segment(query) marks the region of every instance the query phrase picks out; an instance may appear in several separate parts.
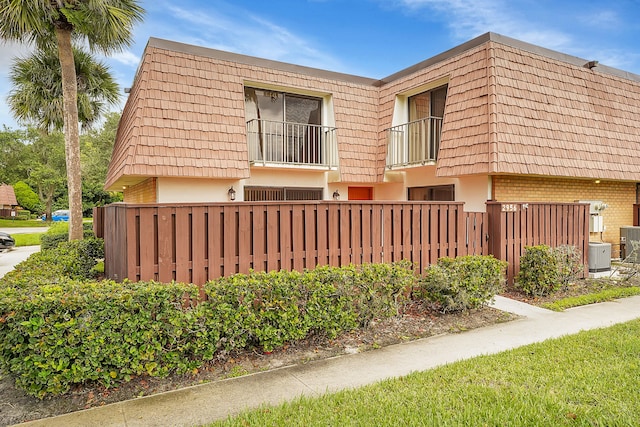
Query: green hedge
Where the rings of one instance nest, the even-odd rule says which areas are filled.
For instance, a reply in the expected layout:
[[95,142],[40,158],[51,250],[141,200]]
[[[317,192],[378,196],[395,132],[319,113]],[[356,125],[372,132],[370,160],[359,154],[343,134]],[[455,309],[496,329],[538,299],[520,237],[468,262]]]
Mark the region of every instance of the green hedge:
[[[18,384],[31,394],[41,397],[67,391],[72,384],[95,380],[108,387],[141,374],[161,376],[173,371],[184,372],[200,366],[203,362],[236,350],[255,347],[268,351],[315,333],[334,337],[341,332],[366,323],[373,318],[391,316],[398,313],[398,305],[414,284],[415,278],[408,262],[389,265],[369,265],[338,268],[322,267],[305,273],[289,272],[254,273],[223,278],[206,284],[207,301],[191,305],[198,293],[197,286],[181,284],[90,282],[67,279],[52,284],[50,277],[26,286],[25,275],[15,275],[0,288],[0,364],[15,376]],[[66,242],[55,249],[43,253],[63,253]]]
[[96,275],[94,269],[100,259],[104,258],[104,240],[95,238],[88,238],[69,242],[61,242],[54,248],[34,253],[28,259],[17,265],[1,279],[3,286],[13,285],[21,287],[36,287],[41,285],[55,283],[69,279],[93,279]]
[[442,258],[438,260],[437,264],[429,266],[425,271],[425,275],[419,282],[414,293],[418,298],[425,299],[436,302],[442,312],[453,312],[477,308],[487,303],[498,293],[503,289],[505,281],[505,270],[508,263],[496,259],[492,256],[469,255],[453,259],[449,258]]
[[[68,222],[57,222],[52,224],[47,232],[43,233],[40,238],[41,244],[41,250],[46,250],[55,248],[61,243],[69,240],[68,229]],[[83,238],[87,239],[95,237],[94,236],[92,223],[83,223]]]
[[[96,381],[105,386],[113,386],[138,375],[164,376],[171,372],[186,372],[197,368],[207,361],[238,350],[256,348],[267,352],[314,334],[333,338],[345,331],[367,324],[373,320],[397,315],[401,306],[411,295],[411,290],[420,288],[412,265],[407,262],[340,267],[321,267],[305,272],[280,272],[240,274],[208,282],[204,287],[207,300],[198,302],[200,289],[196,285],[147,282],[134,283],[96,282],[89,281],[90,266],[100,256],[101,244],[85,240],[61,243],[58,247],[35,254],[2,280],[0,288],[0,367],[15,377],[18,384],[31,394],[39,397],[66,392],[73,384]],[[492,296],[500,279],[497,270],[503,266],[500,261],[488,258],[465,258],[460,261],[442,260],[438,267],[452,273],[447,294],[456,301],[455,292],[463,293],[467,306],[477,306]],[[439,298],[436,293],[423,292],[423,296]]]

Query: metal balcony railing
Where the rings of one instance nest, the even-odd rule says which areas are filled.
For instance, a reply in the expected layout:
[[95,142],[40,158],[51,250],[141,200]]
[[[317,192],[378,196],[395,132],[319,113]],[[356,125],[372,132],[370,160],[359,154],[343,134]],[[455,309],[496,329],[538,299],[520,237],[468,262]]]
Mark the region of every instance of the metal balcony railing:
[[422,165],[435,162],[437,159],[438,150],[441,136],[442,122],[442,118],[436,117],[430,117],[395,126],[389,129],[389,139],[386,164],[387,168],[391,169],[405,166]]
[[336,128],[325,126],[274,121],[259,119],[254,119],[247,122],[247,133],[250,163],[266,165],[270,164],[289,165],[312,166],[331,168],[337,167],[338,161],[336,133]]

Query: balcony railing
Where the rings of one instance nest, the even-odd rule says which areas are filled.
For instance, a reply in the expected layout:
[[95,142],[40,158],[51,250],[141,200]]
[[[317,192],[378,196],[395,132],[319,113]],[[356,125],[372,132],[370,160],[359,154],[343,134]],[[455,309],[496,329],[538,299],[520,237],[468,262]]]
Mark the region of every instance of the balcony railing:
[[338,162],[336,132],[336,128],[326,126],[273,121],[260,119],[254,119],[247,122],[247,133],[250,162],[254,164],[271,165],[289,165],[312,166],[331,168],[337,167]]
[[428,164],[436,161],[441,136],[442,122],[442,118],[436,117],[430,117],[395,126],[389,129],[389,138],[386,165],[389,169],[407,166]]

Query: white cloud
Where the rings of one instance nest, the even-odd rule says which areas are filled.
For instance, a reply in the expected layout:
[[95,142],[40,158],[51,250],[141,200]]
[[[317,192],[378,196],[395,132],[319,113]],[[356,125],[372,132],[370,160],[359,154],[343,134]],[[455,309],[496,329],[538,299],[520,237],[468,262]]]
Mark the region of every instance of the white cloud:
[[140,57],[136,55],[129,50],[124,50],[126,51],[119,52],[109,55],[109,58],[122,64],[133,67],[133,68],[137,67],[137,66],[140,61]]
[[448,26],[457,40],[464,41],[490,31],[552,49],[562,49],[567,47],[572,41],[571,37],[564,32],[547,28],[539,23],[532,20],[527,16],[520,15],[510,2],[502,0],[478,0],[474,1],[462,0],[400,0],[400,4],[414,13],[421,13],[425,8],[444,16]]
[[228,51],[315,67],[336,70],[344,69],[344,65],[336,58],[322,51],[314,42],[294,33],[286,28],[248,11],[237,7],[219,7],[215,10],[204,6],[200,9],[188,9],[173,5],[167,5],[173,18],[172,28],[167,28],[165,37],[175,40],[213,48]]

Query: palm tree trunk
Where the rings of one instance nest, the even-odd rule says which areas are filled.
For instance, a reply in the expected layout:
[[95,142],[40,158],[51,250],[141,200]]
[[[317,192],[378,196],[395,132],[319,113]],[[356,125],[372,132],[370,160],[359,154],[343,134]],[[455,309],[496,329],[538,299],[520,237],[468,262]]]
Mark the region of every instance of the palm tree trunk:
[[82,200],[81,177],[77,97],[77,81],[71,39],[71,30],[66,28],[55,28],[56,36],[61,67],[64,109],[64,128],[68,194],[70,215],[69,222],[69,240],[79,240],[83,239],[82,216]]

